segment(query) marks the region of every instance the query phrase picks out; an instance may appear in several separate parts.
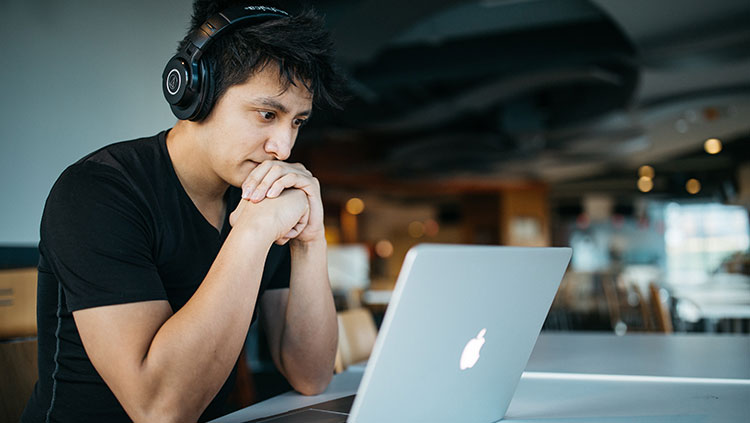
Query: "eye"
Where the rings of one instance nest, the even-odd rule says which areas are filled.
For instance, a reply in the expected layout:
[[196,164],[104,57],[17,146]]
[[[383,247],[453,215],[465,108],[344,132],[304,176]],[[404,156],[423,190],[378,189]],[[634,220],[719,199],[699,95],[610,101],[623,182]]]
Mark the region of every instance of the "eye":
[[293,120],[293,125],[298,128],[303,126],[307,123],[307,119],[304,119],[298,118]]
[[271,121],[276,117],[275,113],[270,111],[265,111],[261,110],[257,112],[260,114],[262,120],[267,121]]

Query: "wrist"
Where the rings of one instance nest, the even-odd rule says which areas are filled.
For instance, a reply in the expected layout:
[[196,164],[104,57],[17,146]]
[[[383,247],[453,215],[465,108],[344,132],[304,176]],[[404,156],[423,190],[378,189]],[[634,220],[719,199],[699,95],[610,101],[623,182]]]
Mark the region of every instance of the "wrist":
[[301,240],[298,238],[291,239],[289,243],[290,249],[292,253],[303,253],[301,254],[309,253],[315,251],[327,251],[327,242],[324,236],[321,237],[316,238],[309,240]]
[[273,227],[269,222],[264,222],[263,219],[247,219],[249,220],[242,221],[232,228],[232,231],[243,237],[246,237],[255,241],[262,241],[270,246],[277,238],[277,234],[274,232]]

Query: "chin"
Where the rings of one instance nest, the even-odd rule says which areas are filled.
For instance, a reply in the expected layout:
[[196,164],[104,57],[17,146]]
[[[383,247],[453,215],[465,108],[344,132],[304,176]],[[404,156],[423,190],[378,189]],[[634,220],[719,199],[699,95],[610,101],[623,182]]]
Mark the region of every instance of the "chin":
[[249,160],[242,162],[232,176],[231,180],[229,181],[230,185],[237,187],[241,187],[242,183],[246,180],[249,175],[258,165],[256,162]]

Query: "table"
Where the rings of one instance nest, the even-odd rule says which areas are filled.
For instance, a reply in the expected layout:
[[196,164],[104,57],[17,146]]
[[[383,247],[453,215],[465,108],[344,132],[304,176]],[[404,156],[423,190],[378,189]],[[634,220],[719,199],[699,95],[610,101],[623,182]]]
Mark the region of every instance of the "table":
[[622,336],[601,333],[569,332],[545,332],[540,335],[526,367],[526,371],[649,376],[711,378],[750,379],[750,336],[736,335],[674,334],[670,335],[656,334],[630,334]]
[[723,319],[734,320],[736,325],[740,319],[750,319],[750,276],[738,274],[717,274],[704,283],[669,286],[670,292],[677,302],[677,312],[681,319],[693,322],[704,319],[706,331],[715,332],[718,322]]
[[[523,422],[655,422],[747,422],[750,412],[750,337],[726,335],[628,335],[621,337],[609,334],[545,333],[540,336],[505,417],[504,421]],[[336,375],[328,389],[321,395],[309,397],[289,392],[215,420],[216,423],[237,423],[279,413],[355,393],[363,373],[363,367],[354,366],[342,374]]]

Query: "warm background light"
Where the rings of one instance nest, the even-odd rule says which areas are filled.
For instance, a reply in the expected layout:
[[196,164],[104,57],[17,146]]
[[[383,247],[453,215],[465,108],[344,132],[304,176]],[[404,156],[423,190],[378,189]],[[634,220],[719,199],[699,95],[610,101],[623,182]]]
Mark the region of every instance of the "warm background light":
[[425,226],[422,222],[418,221],[414,221],[409,224],[408,228],[408,232],[411,237],[415,238],[419,238],[423,236],[425,232]]
[[439,226],[438,222],[433,219],[427,219],[424,224],[425,230],[425,235],[432,237],[436,236],[439,232]]
[[653,180],[650,178],[645,176],[641,176],[637,182],[637,186],[640,191],[646,193],[646,192],[650,192],[653,188]]
[[345,206],[347,212],[353,215],[358,215],[364,210],[365,206],[363,200],[355,197],[348,200]]
[[696,179],[692,178],[687,181],[686,185],[686,189],[688,193],[692,194],[696,194],[701,191],[701,186],[700,182]]
[[707,153],[710,154],[718,154],[722,149],[722,144],[720,140],[715,138],[711,138],[707,140],[706,140],[704,144],[704,148]]
[[375,248],[375,252],[379,257],[384,258],[388,258],[393,254],[394,248],[391,242],[387,240],[381,240],[376,243]]
[[648,165],[644,165],[639,168],[638,173],[639,177],[653,179],[655,175],[655,171],[653,167]]

